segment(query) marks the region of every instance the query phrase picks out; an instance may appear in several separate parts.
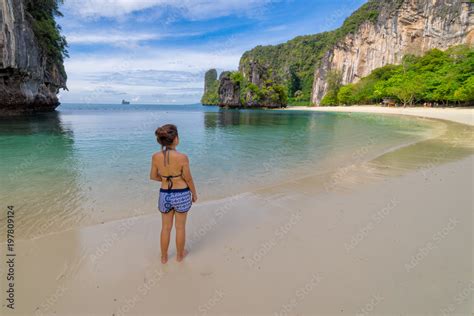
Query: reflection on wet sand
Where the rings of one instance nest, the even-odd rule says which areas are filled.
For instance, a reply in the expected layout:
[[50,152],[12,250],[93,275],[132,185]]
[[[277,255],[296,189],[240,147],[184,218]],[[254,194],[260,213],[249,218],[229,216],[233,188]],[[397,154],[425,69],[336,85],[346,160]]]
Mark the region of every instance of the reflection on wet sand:
[[[362,184],[383,179],[387,177],[404,175],[411,171],[420,171],[424,176],[429,175],[431,169],[441,164],[466,158],[474,154],[474,126],[436,119],[427,119],[435,124],[431,133],[435,136],[404,147],[394,149],[371,159],[360,161],[354,161],[343,166],[330,171],[306,176],[288,182],[266,187],[256,191],[267,196],[290,195],[295,192],[293,187],[297,186],[300,193],[309,194],[345,190],[350,190]],[[465,171],[472,173],[472,169]]]
[[368,167],[373,168],[375,172],[390,175],[397,175],[406,171],[419,169],[421,170],[428,169],[440,164],[461,159],[470,155],[474,154],[474,127],[449,121],[444,121],[438,120],[440,123],[445,125],[444,132],[440,135],[387,153],[376,158],[368,163]]

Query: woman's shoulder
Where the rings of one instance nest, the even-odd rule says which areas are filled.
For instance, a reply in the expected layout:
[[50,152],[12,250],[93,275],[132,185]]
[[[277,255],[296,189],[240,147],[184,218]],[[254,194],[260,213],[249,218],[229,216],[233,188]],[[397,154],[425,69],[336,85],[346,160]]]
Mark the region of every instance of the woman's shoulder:
[[183,162],[187,162],[188,160],[188,156],[185,154],[181,152],[176,151],[176,154],[178,158],[179,159]]
[[152,154],[152,159],[156,159],[162,157],[163,157],[163,155],[162,151],[159,151]]

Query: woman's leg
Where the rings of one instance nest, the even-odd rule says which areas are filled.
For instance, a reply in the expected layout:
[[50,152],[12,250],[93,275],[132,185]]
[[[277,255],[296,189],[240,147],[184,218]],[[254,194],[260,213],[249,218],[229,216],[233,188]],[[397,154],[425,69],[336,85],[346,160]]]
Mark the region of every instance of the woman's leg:
[[176,237],[177,259],[178,262],[182,261],[182,260],[186,254],[185,251],[185,228],[187,216],[187,213],[182,213],[176,212],[175,218]]
[[161,261],[164,265],[167,262],[168,258],[168,249],[170,241],[170,236],[173,224],[174,211],[171,211],[167,213],[162,213],[162,220],[161,241]]

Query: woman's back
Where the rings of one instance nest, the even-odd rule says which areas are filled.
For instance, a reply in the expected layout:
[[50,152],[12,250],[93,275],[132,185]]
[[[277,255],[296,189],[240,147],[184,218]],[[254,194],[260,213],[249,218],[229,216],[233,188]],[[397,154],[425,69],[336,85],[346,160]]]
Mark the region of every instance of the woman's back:
[[181,189],[189,187],[183,177],[185,169],[184,169],[188,162],[187,156],[175,150],[167,149],[166,150],[155,153],[153,157],[154,162],[158,169],[158,173],[162,178],[162,183],[161,188],[167,189],[171,187],[174,189]]

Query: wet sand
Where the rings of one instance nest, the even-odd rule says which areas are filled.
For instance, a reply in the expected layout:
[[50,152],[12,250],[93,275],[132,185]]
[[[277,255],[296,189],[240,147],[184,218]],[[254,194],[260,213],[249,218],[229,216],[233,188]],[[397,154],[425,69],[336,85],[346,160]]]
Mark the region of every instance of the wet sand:
[[[389,152],[368,162],[361,162],[321,175],[315,175],[221,200],[195,204],[190,214],[188,225],[188,257],[181,263],[175,263],[172,243],[169,263],[161,266],[159,248],[160,214],[144,215],[138,210],[135,217],[16,242],[16,311],[12,312],[4,308],[5,315],[209,315],[235,314],[256,315],[386,315],[390,314],[417,315],[470,314],[472,310],[473,266],[473,140],[472,128],[462,124],[448,124],[445,132],[422,142]],[[1,292],[5,293],[5,282],[1,282]],[[470,122],[469,114],[463,121]]]

